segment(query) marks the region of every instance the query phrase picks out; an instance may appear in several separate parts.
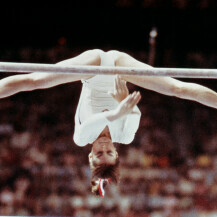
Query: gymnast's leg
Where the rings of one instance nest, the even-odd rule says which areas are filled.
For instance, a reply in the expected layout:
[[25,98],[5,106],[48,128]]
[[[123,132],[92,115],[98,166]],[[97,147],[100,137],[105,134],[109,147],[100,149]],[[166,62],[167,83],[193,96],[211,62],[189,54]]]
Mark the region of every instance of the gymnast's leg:
[[[140,76],[126,76],[122,75],[121,78],[129,82],[141,87],[158,92],[165,95],[173,96],[185,99],[196,101],[200,103],[210,107],[217,108],[217,93],[208,88],[204,87],[204,86],[193,83],[189,83],[180,81],[173,78],[167,77],[162,77]],[[117,51],[108,51],[115,59],[115,66],[128,67],[151,68],[150,66],[137,60],[129,55],[125,53]]]
[[[69,74],[62,74],[40,73],[29,73],[31,74],[26,74],[10,76],[0,80],[0,98],[2,98],[10,96],[19,92],[26,91],[30,91],[38,89],[43,89],[52,87],[56,86],[60,84],[68,83],[81,80],[82,79],[87,79],[93,76],[94,75],[83,75],[75,74],[77,75]],[[78,65],[100,65],[101,62],[100,53],[104,51],[102,51],[97,49],[93,50],[88,50],[73,58],[57,63],[57,65],[65,66]]]

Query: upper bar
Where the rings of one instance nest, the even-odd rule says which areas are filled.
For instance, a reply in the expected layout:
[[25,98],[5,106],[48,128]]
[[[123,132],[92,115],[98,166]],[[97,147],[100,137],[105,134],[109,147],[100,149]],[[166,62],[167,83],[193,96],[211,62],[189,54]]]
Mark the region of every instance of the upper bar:
[[79,65],[65,66],[61,66],[53,64],[42,64],[22,63],[18,63],[0,62],[0,72],[26,73],[38,72],[41,73],[60,73],[83,74],[95,75],[99,74],[110,75],[120,74],[124,75],[145,76],[165,76],[169,77],[188,78],[217,78],[217,69],[205,69],[171,68],[144,68],[124,67],[120,67],[98,66],[87,66]]

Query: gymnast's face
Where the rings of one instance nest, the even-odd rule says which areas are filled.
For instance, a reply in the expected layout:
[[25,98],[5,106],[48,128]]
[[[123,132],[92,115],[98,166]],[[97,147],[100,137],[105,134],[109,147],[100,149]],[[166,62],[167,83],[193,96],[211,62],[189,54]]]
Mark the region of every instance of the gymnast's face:
[[94,163],[93,162],[98,165],[103,164],[115,164],[118,154],[114,145],[109,137],[105,137],[99,137],[93,144],[91,153],[89,155],[89,159],[90,163]]

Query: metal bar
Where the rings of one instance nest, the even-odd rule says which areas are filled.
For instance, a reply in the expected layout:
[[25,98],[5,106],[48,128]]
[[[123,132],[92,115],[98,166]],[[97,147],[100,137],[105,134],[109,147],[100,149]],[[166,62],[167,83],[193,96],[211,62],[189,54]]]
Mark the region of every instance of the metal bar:
[[60,73],[83,74],[95,75],[99,74],[110,75],[118,74],[136,76],[165,76],[169,77],[190,78],[217,78],[217,69],[203,69],[181,68],[144,68],[124,67],[120,67],[98,66],[87,66],[79,65],[67,66],[63,66],[52,64],[43,64],[21,63],[16,63],[0,62],[0,72],[26,73],[36,72],[41,73]]

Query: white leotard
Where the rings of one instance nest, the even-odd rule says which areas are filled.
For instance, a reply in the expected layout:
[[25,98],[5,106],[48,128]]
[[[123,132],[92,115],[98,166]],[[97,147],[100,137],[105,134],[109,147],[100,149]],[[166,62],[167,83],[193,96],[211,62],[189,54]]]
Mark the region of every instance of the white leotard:
[[[77,145],[83,146],[96,140],[96,139],[105,127],[108,125],[111,136],[113,142],[118,142],[128,144],[134,139],[135,133],[138,128],[139,123],[141,114],[139,110],[136,105],[132,113],[117,120],[110,123],[104,116],[104,112],[102,111],[115,109],[118,105],[117,101],[113,99],[111,95],[108,94],[109,91],[114,92],[114,86],[115,76],[111,75],[97,75],[87,80],[82,80],[83,85],[75,117],[75,127],[74,140]],[[101,66],[115,66],[114,59],[109,55],[103,52],[101,54]]]

